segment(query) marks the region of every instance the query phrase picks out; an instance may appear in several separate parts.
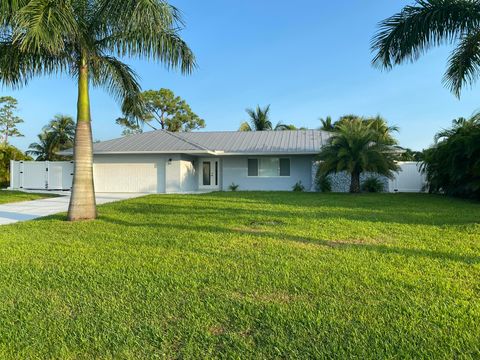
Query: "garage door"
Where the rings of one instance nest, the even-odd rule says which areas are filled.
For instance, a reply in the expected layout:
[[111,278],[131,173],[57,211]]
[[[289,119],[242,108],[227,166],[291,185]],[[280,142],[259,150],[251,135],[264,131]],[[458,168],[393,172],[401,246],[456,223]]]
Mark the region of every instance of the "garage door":
[[157,193],[158,189],[158,167],[156,163],[141,164],[135,163],[98,163],[94,165],[94,174],[95,190],[98,192],[115,192],[138,193]]

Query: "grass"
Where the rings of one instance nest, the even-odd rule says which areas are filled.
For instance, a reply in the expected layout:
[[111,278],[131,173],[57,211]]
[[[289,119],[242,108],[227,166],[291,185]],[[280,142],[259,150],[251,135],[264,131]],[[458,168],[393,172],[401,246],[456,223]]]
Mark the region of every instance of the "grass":
[[34,200],[50,197],[51,197],[55,196],[50,194],[36,193],[29,193],[18,191],[14,191],[0,190],[0,204],[2,204],[18,202]]
[[99,221],[68,224],[63,215],[2,227],[0,238],[0,358],[332,358],[480,358],[480,204],[436,196],[397,194],[368,194],[248,193],[236,192],[195,195],[174,195],[150,196],[102,206]]

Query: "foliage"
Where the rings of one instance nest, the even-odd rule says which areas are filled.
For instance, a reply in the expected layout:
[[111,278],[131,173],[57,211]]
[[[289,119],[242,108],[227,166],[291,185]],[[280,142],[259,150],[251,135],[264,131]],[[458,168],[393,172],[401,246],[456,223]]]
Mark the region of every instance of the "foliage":
[[299,181],[293,185],[292,190],[295,192],[304,192],[305,190],[305,188],[301,181]]
[[320,119],[321,125],[320,130],[329,131],[334,131],[335,127],[334,128],[334,123],[331,116],[327,116],[325,119],[321,118]]
[[73,146],[75,133],[75,124],[72,117],[64,115],[57,115],[42,129],[42,133],[38,134],[38,142],[30,144],[27,154],[35,157],[37,161],[58,161],[71,159],[67,156],[58,155],[57,152],[74,147]]
[[316,190],[322,192],[328,193],[332,191],[332,183],[331,178],[320,173],[318,170],[315,178],[315,182]]
[[138,120],[134,118],[130,117],[120,117],[116,119],[116,124],[122,127],[122,136],[125,136],[138,134],[143,133],[143,129]]
[[250,121],[246,121],[242,122],[239,128],[239,131],[268,131],[273,130],[277,131],[286,130],[297,130],[296,126],[291,124],[284,124],[280,121],[274,128],[270,118],[270,105],[265,106],[267,107],[261,108],[258,104],[256,109],[247,108],[246,111],[250,118]]
[[425,151],[425,157],[422,169],[426,174],[430,192],[439,193],[444,193],[448,195],[480,199],[480,113],[467,120],[465,119],[454,120],[452,128],[442,131],[436,135],[437,144]]
[[318,175],[320,177],[333,173],[345,171],[351,175],[351,179],[350,192],[360,192],[360,174],[364,172],[370,172],[393,178],[393,172],[399,170],[396,164],[397,156],[392,146],[397,142],[390,133],[395,129],[387,126],[385,120],[373,119],[365,119],[357,117],[350,118],[344,118],[335,124],[335,130],[329,140],[327,145],[323,148],[318,157],[321,162]]
[[401,153],[399,159],[401,161],[411,161],[420,162],[424,160],[424,155],[423,151],[415,151],[411,149],[408,148],[403,150],[405,151]]
[[96,217],[92,165],[92,142],[90,98],[90,86],[106,89],[125,107],[130,108],[139,105],[140,87],[136,73],[120,58],[155,60],[164,64],[168,69],[175,68],[186,74],[192,72],[196,66],[194,54],[179,35],[184,25],[180,11],[163,0],[90,0],[47,1],[43,0],[2,1],[0,8],[0,83],[16,88],[27,84],[33,77],[66,74],[76,80],[78,88],[77,107],[77,123],[75,139],[75,172],[69,210],[69,220],[92,219]]
[[372,42],[372,49],[375,53],[373,64],[379,67],[389,69],[398,64],[416,60],[423,54],[432,47],[446,44],[452,44],[456,46],[449,59],[448,67],[444,77],[444,84],[449,87],[456,96],[460,96],[461,90],[466,84],[471,84],[479,77],[480,55],[480,47],[478,46],[480,37],[480,2],[465,0],[417,0],[414,5],[404,7],[402,11],[383,21],[379,24],[379,29]]
[[229,189],[232,191],[237,191],[239,187],[239,185],[234,183],[233,182],[230,186],[229,184]]
[[17,108],[18,103],[16,99],[9,96],[5,96],[0,98],[0,134],[3,138],[3,144],[7,146],[9,137],[23,137],[23,136],[18,129],[17,125],[24,122],[21,118],[15,115]]
[[51,194],[39,193],[35,193],[19,191],[10,191],[2,190],[0,193],[0,204],[14,203],[19,202],[35,200],[52,197],[56,197],[56,195]]
[[32,159],[26,155],[20,150],[10,145],[0,145],[0,188],[8,187],[10,183],[10,161],[13,160],[19,161],[23,160],[27,160]]
[[124,107],[125,117],[117,119],[117,124],[121,125],[124,129],[124,134],[139,133],[142,129],[140,124],[144,124],[154,130],[161,129],[174,132],[183,131],[189,131],[205,127],[205,121],[192,111],[190,106],[181,98],[175,95],[172,90],[163,88],[159,90],[149,90],[140,94],[138,103],[142,104],[133,108]]
[[384,192],[385,191],[385,187],[383,182],[377,177],[370,177],[363,181],[363,182],[361,187],[363,192],[376,193]]
[[168,359],[206,358],[213,359],[277,358],[320,359],[418,359],[469,358],[479,358],[480,309],[478,300],[480,237],[478,227],[480,204],[425,194],[362,194],[352,197],[347,194],[323,194],[280,192],[220,192],[200,195],[155,195],[99,206],[101,215],[97,221],[65,223],[63,215],[2,227],[0,233],[0,315],[0,344],[3,359],[125,358],[148,359],[159,355]]

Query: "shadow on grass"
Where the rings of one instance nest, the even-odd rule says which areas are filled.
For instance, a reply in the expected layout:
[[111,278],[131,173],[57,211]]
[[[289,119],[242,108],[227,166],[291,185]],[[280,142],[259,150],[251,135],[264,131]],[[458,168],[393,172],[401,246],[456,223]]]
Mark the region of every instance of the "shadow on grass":
[[136,227],[146,227],[157,228],[162,225],[177,231],[183,231],[191,234],[192,232],[201,233],[216,233],[224,235],[229,235],[236,234],[244,236],[273,239],[279,241],[290,241],[305,244],[309,244],[321,246],[327,246],[335,249],[344,250],[356,249],[384,254],[398,255],[402,256],[427,258],[435,260],[461,262],[470,265],[476,264],[480,263],[480,256],[461,255],[447,252],[410,248],[403,248],[385,245],[361,243],[349,241],[333,241],[302,236],[297,236],[284,233],[280,233],[262,230],[253,232],[248,229],[233,229],[224,227],[205,225],[196,225],[160,224],[130,222],[125,220],[111,218],[103,215],[100,220],[121,226]]
[[480,223],[480,218],[473,213],[458,214],[452,213],[443,215],[429,211],[416,207],[412,207],[389,209],[356,208],[337,206],[320,206],[317,211],[302,211],[298,207],[297,211],[285,210],[273,210],[262,208],[242,208],[234,206],[224,206],[228,203],[214,205],[200,201],[196,203],[189,203],[189,205],[166,203],[125,203],[115,207],[116,211],[127,214],[158,215],[178,215],[190,216],[194,214],[201,216],[213,216],[217,219],[224,219],[258,216],[270,217],[282,219],[293,217],[300,218],[306,221],[319,220],[336,220],[341,219],[357,221],[415,225],[433,225],[437,226],[450,225],[470,225]]

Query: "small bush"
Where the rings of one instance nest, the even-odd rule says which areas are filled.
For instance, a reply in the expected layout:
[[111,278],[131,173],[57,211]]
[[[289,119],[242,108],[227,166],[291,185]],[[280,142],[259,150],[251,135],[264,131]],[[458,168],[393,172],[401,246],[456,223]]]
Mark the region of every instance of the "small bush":
[[293,191],[296,192],[304,192],[305,190],[305,188],[301,181],[298,181],[292,188]]
[[367,192],[374,193],[383,192],[384,190],[384,185],[382,181],[379,178],[375,177],[370,177],[363,182],[362,187],[361,187],[363,192]]
[[332,190],[332,184],[331,179],[327,176],[317,176],[315,180],[316,190],[322,192],[331,192]]
[[0,188],[7,187],[10,185],[10,160],[18,160],[16,161],[25,160],[31,160],[31,158],[23,153],[22,151],[10,145],[0,145]]
[[239,185],[234,183],[233,183],[230,185],[229,186],[230,191],[237,191],[239,187]]

